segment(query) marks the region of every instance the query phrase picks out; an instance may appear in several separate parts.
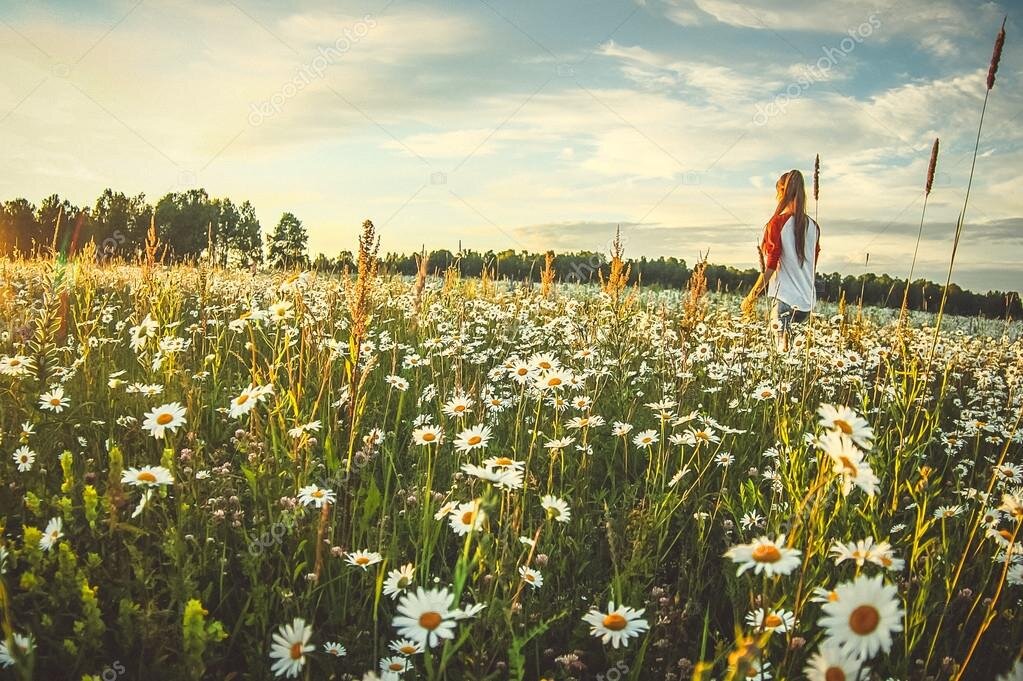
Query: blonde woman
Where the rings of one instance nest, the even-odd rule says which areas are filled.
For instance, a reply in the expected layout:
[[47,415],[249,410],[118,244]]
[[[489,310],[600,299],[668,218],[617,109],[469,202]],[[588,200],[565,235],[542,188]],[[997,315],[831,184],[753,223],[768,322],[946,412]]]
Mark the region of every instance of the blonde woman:
[[764,269],[743,303],[743,309],[752,309],[758,296],[766,289],[772,302],[772,326],[775,330],[778,349],[787,352],[792,323],[803,323],[813,310],[816,300],[815,276],[820,247],[820,229],[818,224],[805,213],[806,195],[803,174],[798,170],[792,170],[781,176],[776,184],[777,202],[774,214],[765,226],[762,246]]

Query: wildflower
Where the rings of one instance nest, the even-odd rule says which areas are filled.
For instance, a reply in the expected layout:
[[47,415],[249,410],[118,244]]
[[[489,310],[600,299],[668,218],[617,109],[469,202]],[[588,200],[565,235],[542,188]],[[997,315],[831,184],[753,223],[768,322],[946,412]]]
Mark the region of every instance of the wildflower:
[[414,443],[418,445],[423,445],[440,444],[443,440],[443,431],[440,427],[431,425],[413,430],[412,437]]
[[337,642],[328,642],[323,644],[323,651],[329,655],[336,657],[342,657],[347,655],[347,650],[343,645]]
[[383,586],[383,594],[392,598],[396,598],[403,593],[411,585],[414,580],[414,564],[408,563],[399,568],[390,570],[385,578]]
[[281,324],[294,317],[294,305],[289,301],[282,301],[270,305],[267,311],[267,315],[270,321],[276,324]]
[[759,608],[748,613],[745,620],[748,625],[755,628],[760,631],[776,632],[774,631],[787,632],[792,630],[796,622],[794,613],[786,610],[769,611]]
[[859,658],[855,655],[844,652],[840,647],[826,643],[808,660],[804,673],[808,681],[860,681],[864,674]]
[[446,589],[434,589],[426,590],[419,586],[414,593],[410,592],[404,594],[398,606],[399,615],[395,616],[392,623],[400,635],[425,648],[434,647],[446,639],[453,639],[456,622],[451,606],[453,598],[451,593]]
[[421,644],[408,639],[399,639],[389,642],[389,648],[394,652],[406,656],[410,656],[424,652]]
[[15,377],[28,376],[35,367],[33,359],[23,355],[16,355],[12,356],[4,355],[0,360],[0,374]]
[[151,436],[157,439],[163,439],[167,431],[174,432],[186,422],[185,415],[185,409],[179,402],[173,402],[158,407],[144,415],[143,428],[150,431]]
[[336,495],[334,491],[328,489],[322,488],[315,484],[311,484],[301,488],[298,493],[299,502],[306,506],[313,506],[317,508],[322,508],[325,503],[332,504],[336,502]]
[[[17,648],[18,652],[17,657],[23,657],[28,655],[31,651],[33,647],[33,640],[31,636],[12,632],[11,638],[13,646]],[[16,657],[8,646],[6,642],[0,641],[0,668],[10,668],[16,664]]]
[[623,645],[627,646],[630,638],[638,637],[641,633],[650,629],[647,621],[641,618],[645,609],[636,610],[627,606],[619,605],[616,609],[614,601],[609,601],[606,613],[593,609],[583,617],[584,621],[590,625],[590,635],[600,638],[605,645],[610,642],[615,649]]
[[473,400],[467,397],[456,397],[445,404],[442,408],[444,414],[451,417],[459,417],[464,416],[472,411]]
[[836,587],[837,600],[822,605],[823,616],[818,623],[827,631],[827,641],[836,645],[844,652],[868,658],[879,652],[888,653],[892,644],[892,634],[902,631],[902,610],[895,585],[884,585],[881,575],[870,578],[862,575],[851,582],[846,582]]
[[365,571],[369,566],[378,563],[382,560],[381,554],[375,552],[371,552],[367,550],[361,550],[347,554],[346,561],[352,566],[361,568]]
[[756,574],[762,573],[767,576],[786,575],[790,573],[800,565],[799,557],[802,553],[796,549],[784,547],[785,535],[781,533],[774,542],[765,536],[759,538],[748,544],[741,544],[732,547],[723,554],[739,564],[737,576],[752,568]]
[[543,579],[542,574],[538,571],[525,566],[520,566],[519,573],[524,582],[535,589],[541,588],[543,584]]
[[869,465],[863,458],[863,453],[857,449],[850,438],[835,431],[830,431],[817,440],[817,446],[824,451],[832,460],[832,470],[841,477],[843,495],[847,496],[854,486],[861,488],[869,496],[873,496],[876,492],[878,480]]
[[55,546],[59,539],[63,537],[63,525],[61,517],[55,517],[50,519],[39,540],[39,547],[44,551],[48,551]]
[[171,485],[174,481],[173,477],[169,470],[162,466],[144,466],[140,468],[128,468],[122,472],[121,483],[137,486],[153,487]]
[[820,424],[823,428],[838,432],[849,438],[863,449],[871,449],[874,432],[866,420],[859,416],[851,409],[845,406],[837,406],[823,403],[819,408]]
[[245,389],[236,397],[231,400],[231,405],[229,413],[230,418],[237,418],[250,412],[256,404],[258,392],[254,386],[251,385]]
[[407,659],[403,657],[389,657],[380,660],[379,665],[381,672],[395,674],[400,674],[406,671],[409,667],[409,663]]
[[279,677],[296,678],[306,663],[305,654],[314,650],[315,646],[308,643],[312,633],[312,628],[306,624],[304,620],[296,617],[290,625],[281,625],[272,638],[270,657],[273,662],[271,669],[275,676]]
[[617,421],[613,423],[612,430],[612,435],[619,437],[625,437],[634,428],[633,425],[626,423]]
[[636,446],[641,447],[648,448],[659,441],[659,437],[656,430],[648,429],[639,433],[633,438],[633,442]]
[[571,518],[571,512],[569,506],[565,500],[550,495],[546,495],[541,498],[540,503],[548,518],[563,523],[568,523]]
[[31,470],[37,454],[26,446],[21,446],[13,453],[12,458],[20,472],[27,472]]
[[463,536],[468,533],[474,531],[479,531],[482,527],[483,522],[486,520],[486,514],[483,510],[479,508],[479,501],[474,501],[460,504],[450,515],[449,524],[456,535]]
[[62,413],[70,404],[70,400],[64,394],[63,388],[57,387],[51,391],[41,395],[39,399],[39,405],[41,409],[47,410],[56,413]]
[[466,452],[478,448],[485,448],[491,436],[492,431],[489,426],[475,426],[461,432],[454,441],[455,449],[461,452]]

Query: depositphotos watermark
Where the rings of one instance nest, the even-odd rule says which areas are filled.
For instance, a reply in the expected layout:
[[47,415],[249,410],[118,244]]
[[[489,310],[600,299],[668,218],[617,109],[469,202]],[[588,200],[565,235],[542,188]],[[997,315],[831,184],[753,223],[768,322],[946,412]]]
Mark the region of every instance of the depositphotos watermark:
[[752,118],[754,125],[765,126],[772,117],[784,113],[790,103],[804,95],[814,84],[828,79],[829,72],[860,45],[865,40],[873,35],[883,24],[877,14],[872,13],[858,27],[848,30],[848,36],[842,39],[837,46],[821,46],[822,56],[813,64],[803,66],[797,78],[769,102],[756,104],[756,111]]
[[370,14],[365,14],[363,18],[350,27],[346,27],[332,45],[318,47],[318,54],[309,62],[302,65],[291,79],[282,85],[280,89],[265,100],[251,105],[248,120],[250,125],[257,126],[281,112],[287,102],[315,81],[322,79],[327,68],[338,61],[355,45],[362,41],[377,24],[375,18]]

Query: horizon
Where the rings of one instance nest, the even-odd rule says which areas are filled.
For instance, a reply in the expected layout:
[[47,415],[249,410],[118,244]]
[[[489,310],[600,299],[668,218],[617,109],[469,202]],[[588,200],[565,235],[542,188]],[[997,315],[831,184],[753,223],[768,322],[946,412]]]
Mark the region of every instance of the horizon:
[[[309,230],[311,255],[352,250],[363,218],[376,222],[385,252],[456,249],[603,252],[620,223],[629,258],[675,256],[690,263],[708,249],[713,262],[741,269],[757,267],[755,243],[773,208],[773,182],[788,168],[802,169],[809,186],[814,154],[821,154],[821,271],[906,277],[918,227],[928,155],[935,136],[942,142],[915,278],[944,282],[956,219],[962,205],[992,40],[1011,3],[908,0],[891,9],[881,2],[797,3],[780,10],[766,3],[699,0],[500,5],[488,1],[307,3],[288,11],[269,2],[238,0],[214,7],[183,0],[172,5],[139,2],[26,2],[6,7],[1,15],[0,125],[9,154],[0,197],[37,201],[54,193],[86,207],[107,187],[155,202],[168,192],[204,187],[211,196],[251,201],[267,234],[283,212],[293,212]],[[952,280],[967,290],[1018,291],[1023,272],[1021,89],[1023,66],[1015,49],[1005,53],[990,100],[964,232]],[[1005,30],[1015,34],[1017,23],[1010,13]]]

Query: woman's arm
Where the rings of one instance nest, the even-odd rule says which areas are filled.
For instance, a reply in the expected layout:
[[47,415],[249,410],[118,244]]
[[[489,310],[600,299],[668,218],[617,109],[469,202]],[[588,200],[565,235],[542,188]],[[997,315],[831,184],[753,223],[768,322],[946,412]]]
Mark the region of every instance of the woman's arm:
[[776,270],[772,268],[768,267],[765,271],[760,274],[747,297],[747,300],[752,301],[756,299],[767,286],[774,274]]

